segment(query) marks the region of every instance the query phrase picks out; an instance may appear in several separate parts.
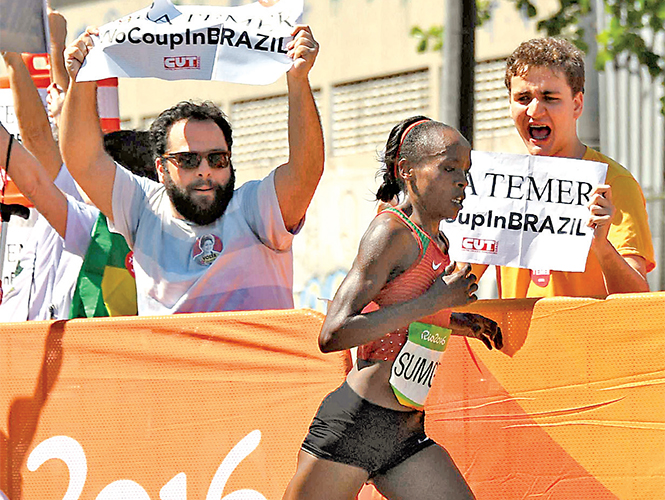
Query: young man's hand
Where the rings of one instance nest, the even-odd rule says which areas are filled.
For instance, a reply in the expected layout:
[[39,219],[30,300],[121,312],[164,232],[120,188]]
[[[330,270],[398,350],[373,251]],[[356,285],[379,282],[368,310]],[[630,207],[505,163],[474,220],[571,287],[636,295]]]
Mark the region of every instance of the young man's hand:
[[612,193],[610,185],[598,185],[592,193],[588,206],[591,214],[587,225],[593,229],[594,233],[594,244],[607,239],[613,218],[616,212],[616,208],[612,202]]

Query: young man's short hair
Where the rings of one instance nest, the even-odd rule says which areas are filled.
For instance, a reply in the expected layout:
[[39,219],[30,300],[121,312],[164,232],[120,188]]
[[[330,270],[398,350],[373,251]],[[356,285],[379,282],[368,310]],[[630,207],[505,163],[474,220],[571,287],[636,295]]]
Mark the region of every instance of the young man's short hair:
[[531,67],[546,67],[555,71],[561,71],[565,76],[574,96],[580,92],[584,92],[585,75],[584,60],[584,54],[566,39],[550,38],[538,38],[527,41],[519,45],[507,60],[504,84],[510,93],[511,87],[511,79],[515,76],[524,76]]

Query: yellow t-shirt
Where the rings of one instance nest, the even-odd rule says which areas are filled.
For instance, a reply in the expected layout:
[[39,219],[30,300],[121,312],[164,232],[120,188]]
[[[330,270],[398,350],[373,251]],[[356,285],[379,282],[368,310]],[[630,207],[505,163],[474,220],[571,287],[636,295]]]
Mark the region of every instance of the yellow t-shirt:
[[[622,256],[635,255],[643,257],[646,261],[647,273],[655,268],[655,260],[645,201],[641,188],[629,171],[613,160],[588,147],[583,159],[605,163],[609,166],[605,182],[612,187],[612,201],[616,208],[616,213],[607,238]],[[531,270],[506,267],[499,268],[497,278],[501,298],[548,297],[557,296],[607,296],[600,265],[594,253],[590,250],[584,273],[554,271],[546,272],[537,271],[533,277]]]

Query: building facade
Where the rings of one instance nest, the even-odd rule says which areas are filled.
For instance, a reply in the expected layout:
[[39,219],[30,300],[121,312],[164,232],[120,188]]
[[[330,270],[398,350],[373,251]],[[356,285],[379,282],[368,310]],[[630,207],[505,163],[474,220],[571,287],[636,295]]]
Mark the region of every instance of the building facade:
[[[310,25],[322,48],[310,78],[321,115],[326,143],[326,169],[302,230],[294,244],[296,305],[321,309],[326,305],[319,298],[330,299],[351,264],[363,232],[375,213],[377,158],[392,126],[403,118],[418,113],[438,118],[442,56],[439,52],[417,53],[411,28],[443,24],[445,2],[433,0],[306,0],[303,22]],[[153,79],[121,79],[119,86],[120,111],[123,128],[146,128],[161,110],[185,99],[212,100],[229,115],[235,133],[234,159],[239,183],[266,175],[273,168],[288,159],[286,88],[284,77],[270,86],[253,86],[197,81],[170,82]],[[653,290],[665,287],[663,172],[663,117],[659,112],[662,83],[652,82],[640,71],[620,64],[601,75],[598,93],[601,149],[631,170],[641,183],[646,193],[659,266],[649,277]],[[503,78],[506,56],[522,41],[537,35],[534,22],[515,9],[513,1],[491,1],[492,19],[477,30],[474,148],[481,150],[522,153],[526,152],[512,125]],[[90,25],[100,25],[147,6],[132,0],[52,0],[52,4],[67,16],[70,40]],[[176,2],[182,4],[238,5],[246,1],[196,0]],[[542,13],[555,8],[557,3],[550,0],[537,2]],[[484,287],[486,297],[492,297],[492,285]]]

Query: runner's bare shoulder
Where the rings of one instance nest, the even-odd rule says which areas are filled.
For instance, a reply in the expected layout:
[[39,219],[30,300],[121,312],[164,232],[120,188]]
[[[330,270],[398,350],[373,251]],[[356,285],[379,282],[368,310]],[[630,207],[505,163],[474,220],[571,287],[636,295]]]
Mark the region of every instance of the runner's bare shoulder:
[[377,261],[389,263],[391,268],[391,274],[399,274],[409,268],[419,254],[419,246],[410,229],[395,215],[385,211],[374,218],[361,240],[357,260],[366,262]]

